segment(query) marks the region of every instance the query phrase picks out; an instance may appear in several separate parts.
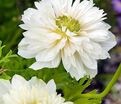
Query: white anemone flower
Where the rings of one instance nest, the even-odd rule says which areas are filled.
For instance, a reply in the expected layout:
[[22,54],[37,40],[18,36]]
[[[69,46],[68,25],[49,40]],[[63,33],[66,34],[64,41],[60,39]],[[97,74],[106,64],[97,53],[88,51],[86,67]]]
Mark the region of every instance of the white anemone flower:
[[43,81],[35,77],[34,76],[31,80],[27,81],[22,77],[18,75],[15,75],[12,80],[11,82],[7,80],[0,79],[0,104],[74,104],[71,102],[65,102],[65,99],[60,96],[62,95],[57,95],[56,90],[56,86],[54,81],[52,80],[50,80],[47,84]]
[[23,33],[24,37],[20,43],[18,49],[18,54],[25,58],[35,58],[36,62],[31,66],[31,68],[36,70],[41,69],[45,67],[51,68],[55,68],[58,67],[62,59],[62,62],[67,72],[69,72],[71,76],[76,78],[76,80],[78,80],[83,77],[86,76],[90,76],[90,78],[94,77],[97,73],[97,61],[101,59],[105,59],[110,57],[108,51],[116,45],[116,43],[115,36],[108,30],[112,27],[103,21],[104,20],[106,19],[104,11],[99,9],[99,8],[94,6],[93,0],[83,0],[81,3],[80,0],[75,0],[75,2],[72,1],[74,0],[43,0],[39,2],[35,2],[36,9],[30,8],[27,9],[22,16],[22,21],[25,23],[20,25],[20,27],[26,31]]

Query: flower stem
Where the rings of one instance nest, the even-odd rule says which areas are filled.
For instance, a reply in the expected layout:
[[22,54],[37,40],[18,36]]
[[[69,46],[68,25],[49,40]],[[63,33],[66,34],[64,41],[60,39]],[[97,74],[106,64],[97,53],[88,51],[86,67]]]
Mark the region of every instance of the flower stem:
[[121,64],[120,64],[115,74],[110,82],[103,92],[99,94],[81,94],[81,97],[85,97],[96,98],[102,98],[106,96],[110,91],[111,89],[118,79],[121,73]]

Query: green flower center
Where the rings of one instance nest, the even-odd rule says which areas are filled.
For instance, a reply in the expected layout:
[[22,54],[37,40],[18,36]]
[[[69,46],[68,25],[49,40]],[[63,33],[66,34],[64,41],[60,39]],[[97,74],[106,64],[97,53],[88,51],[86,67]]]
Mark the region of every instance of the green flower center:
[[67,29],[70,30],[72,32],[78,32],[80,30],[81,26],[78,20],[75,19],[71,17],[63,16],[59,16],[56,20],[56,24],[58,27],[58,28],[62,29],[62,27],[66,27],[66,31]]

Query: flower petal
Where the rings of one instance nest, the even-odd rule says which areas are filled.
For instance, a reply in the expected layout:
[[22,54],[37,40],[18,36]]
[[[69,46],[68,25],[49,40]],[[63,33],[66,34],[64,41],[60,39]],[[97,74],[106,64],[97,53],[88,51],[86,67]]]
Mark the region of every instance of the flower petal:
[[86,67],[85,66],[86,74],[86,75],[90,77],[90,79],[94,78],[98,73],[97,71],[99,70],[95,69],[90,69]]
[[59,66],[61,59],[60,55],[58,55],[55,57],[56,58],[50,61],[42,62],[44,61],[38,61],[31,65],[30,68],[35,69],[33,70],[38,70],[46,67],[47,68],[55,68]]
[[48,87],[46,88],[50,90],[49,91],[51,94],[56,93],[56,85],[53,79],[48,82],[46,87]]
[[14,89],[17,89],[25,87],[29,87],[29,85],[27,81],[22,77],[18,75],[14,75],[12,79],[12,83],[11,81],[12,85],[13,90]]
[[0,79],[0,99],[1,101],[1,96],[7,93],[8,93],[11,88],[10,81],[8,80]]
[[[36,54],[38,53],[39,50],[38,50],[38,47],[35,48],[34,46],[34,51],[30,51],[28,48],[29,47],[29,40],[25,38],[22,39],[22,41],[19,43],[19,46],[18,46],[18,53],[21,56],[25,58],[32,58],[35,57]],[[40,47],[39,47],[40,48]],[[36,49],[36,50],[35,50]]]
[[86,53],[85,54],[84,50],[80,50],[79,53],[83,62],[85,65],[86,66],[91,69],[97,69],[97,60],[91,57]]
[[68,72],[69,72],[71,76],[76,78],[76,80],[78,80],[83,77],[85,76],[86,72],[83,66],[83,63],[80,57],[79,53],[76,52],[74,55],[70,56],[69,56],[64,53],[63,53],[62,57],[62,61],[64,66],[67,71]]
[[111,49],[117,44],[115,36],[110,32],[109,33],[110,38],[106,41],[101,43],[101,46],[107,51],[109,51]]
[[87,33],[87,35],[85,35],[94,41],[97,42],[102,42],[103,40],[103,42],[108,40],[110,38],[109,33],[109,31],[105,30],[95,30],[92,32]]
[[57,53],[58,55],[60,51],[64,46],[66,42],[66,39],[61,39],[63,40],[57,40],[57,42],[53,43],[53,46],[40,52],[36,57],[36,60],[39,61],[45,62],[46,61],[50,61],[54,59],[57,55]]
[[29,9],[25,10],[23,15],[22,16],[22,20],[23,22],[28,24],[30,21],[31,16],[36,12],[36,9],[31,8],[27,8]]
[[43,88],[46,87],[46,83],[42,80],[37,78],[38,77],[32,77],[30,81],[29,79],[29,82],[30,86],[35,86],[39,88]]

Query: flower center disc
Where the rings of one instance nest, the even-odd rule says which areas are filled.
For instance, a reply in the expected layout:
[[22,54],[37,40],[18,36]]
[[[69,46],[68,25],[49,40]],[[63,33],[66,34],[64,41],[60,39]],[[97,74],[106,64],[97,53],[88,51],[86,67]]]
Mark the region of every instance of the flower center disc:
[[78,32],[80,30],[81,26],[78,20],[73,19],[75,18],[64,16],[59,16],[56,20],[56,24],[58,27],[59,28],[62,30],[63,27],[66,27],[66,31],[68,28],[69,31],[74,32]]

